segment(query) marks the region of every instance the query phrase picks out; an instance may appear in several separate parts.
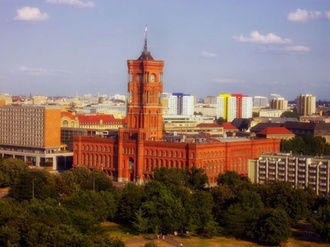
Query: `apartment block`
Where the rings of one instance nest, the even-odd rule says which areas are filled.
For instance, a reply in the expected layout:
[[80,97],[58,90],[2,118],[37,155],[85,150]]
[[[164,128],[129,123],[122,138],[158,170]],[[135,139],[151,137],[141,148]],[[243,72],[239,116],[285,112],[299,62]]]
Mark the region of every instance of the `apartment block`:
[[32,165],[41,166],[52,166],[55,171],[57,166],[58,157],[72,157],[72,153],[65,152],[65,146],[61,146],[61,135],[60,122],[61,116],[59,107],[47,106],[8,105],[10,106],[0,106],[0,157],[5,158],[12,157],[21,159]]
[[249,161],[248,176],[252,182],[261,184],[267,181],[285,181],[291,183],[296,188],[302,188],[300,189],[311,188],[318,194],[328,194],[330,191],[330,156],[326,157],[294,155],[287,153],[264,153],[257,159],[250,159]]
[[316,111],[316,97],[311,95],[312,94],[302,94],[297,97],[297,113],[303,116],[308,116],[314,114]]

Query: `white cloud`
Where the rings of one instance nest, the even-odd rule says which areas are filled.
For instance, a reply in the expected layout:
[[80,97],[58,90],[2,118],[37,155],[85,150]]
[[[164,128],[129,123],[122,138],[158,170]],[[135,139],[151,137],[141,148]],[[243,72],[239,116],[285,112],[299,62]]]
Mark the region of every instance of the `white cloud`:
[[47,20],[49,17],[47,13],[42,13],[38,8],[30,7],[24,7],[22,8],[17,10],[17,14],[14,19],[16,20],[23,21],[40,21]]
[[324,14],[327,19],[330,19],[330,11],[325,11],[325,13]]
[[82,8],[93,8],[95,5],[93,1],[90,1],[84,2],[80,0],[47,0],[48,3],[54,4],[58,4],[69,5]]
[[200,55],[201,56],[207,58],[213,58],[218,56],[214,53],[213,53],[206,51],[202,51]]
[[266,35],[261,34],[257,31],[254,31],[250,33],[248,37],[242,36],[244,35],[237,36],[233,36],[233,40],[234,39],[240,42],[244,42],[262,44],[287,44],[291,43],[291,40],[289,39],[284,39],[272,33],[264,34]]
[[306,22],[310,20],[315,19],[322,17],[322,13],[319,11],[310,11],[299,9],[295,10],[297,11],[291,12],[289,13],[287,18],[289,21],[298,22]]
[[310,48],[300,45],[293,45],[279,46],[275,46],[271,45],[273,46],[264,46],[258,47],[258,49],[260,52],[269,53],[278,53],[295,54],[301,54],[305,53],[310,52]]
[[43,68],[34,68],[27,66],[20,66],[22,67],[18,68],[18,72],[21,73],[32,76],[42,76],[49,75],[52,73],[48,70]]

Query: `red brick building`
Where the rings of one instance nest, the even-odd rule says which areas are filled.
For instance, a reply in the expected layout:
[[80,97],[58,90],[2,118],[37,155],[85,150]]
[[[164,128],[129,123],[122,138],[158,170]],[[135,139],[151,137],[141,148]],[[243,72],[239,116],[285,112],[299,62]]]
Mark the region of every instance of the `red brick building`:
[[119,129],[118,134],[107,138],[80,136],[74,137],[74,166],[83,166],[93,169],[101,169],[116,180],[124,182],[131,181],[142,183],[153,176],[153,169],[161,167],[184,169],[188,169],[193,166],[204,169],[209,178],[211,184],[215,183],[218,174],[230,170],[236,171],[240,174],[248,175],[248,159],[258,157],[265,152],[278,152],[280,148],[280,140],[270,139],[227,138],[209,137],[202,135],[186,135],[164,134],[163,129],[161,97],[163,90],[163,61],[155,60],[147,49],[147,41],[146,39],[144,49],[138,60],[128,60],[128,91],[127,114],[127,126]]

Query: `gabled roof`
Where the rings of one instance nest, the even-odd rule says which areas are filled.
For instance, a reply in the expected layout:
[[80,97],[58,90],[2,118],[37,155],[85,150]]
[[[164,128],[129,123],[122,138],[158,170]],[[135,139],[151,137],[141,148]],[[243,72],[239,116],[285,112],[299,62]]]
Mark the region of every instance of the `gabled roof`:
[[283,134],[289,135],[293,135],[295,134],[286,128],[284,127],[266,127],[266,128],[259,132],[258,131],[258,136],[259,134],[266,135],[285,135]]

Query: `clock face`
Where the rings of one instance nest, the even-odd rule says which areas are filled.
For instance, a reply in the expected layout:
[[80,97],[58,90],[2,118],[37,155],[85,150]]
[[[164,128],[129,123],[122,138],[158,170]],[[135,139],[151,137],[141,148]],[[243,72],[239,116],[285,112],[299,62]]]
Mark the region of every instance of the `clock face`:
[[150,82],[154,82],[155,80],[155,76],[154,75],[150,75]]
[[138,74],[137,77],[138,82],[142,82],[142,74]]

